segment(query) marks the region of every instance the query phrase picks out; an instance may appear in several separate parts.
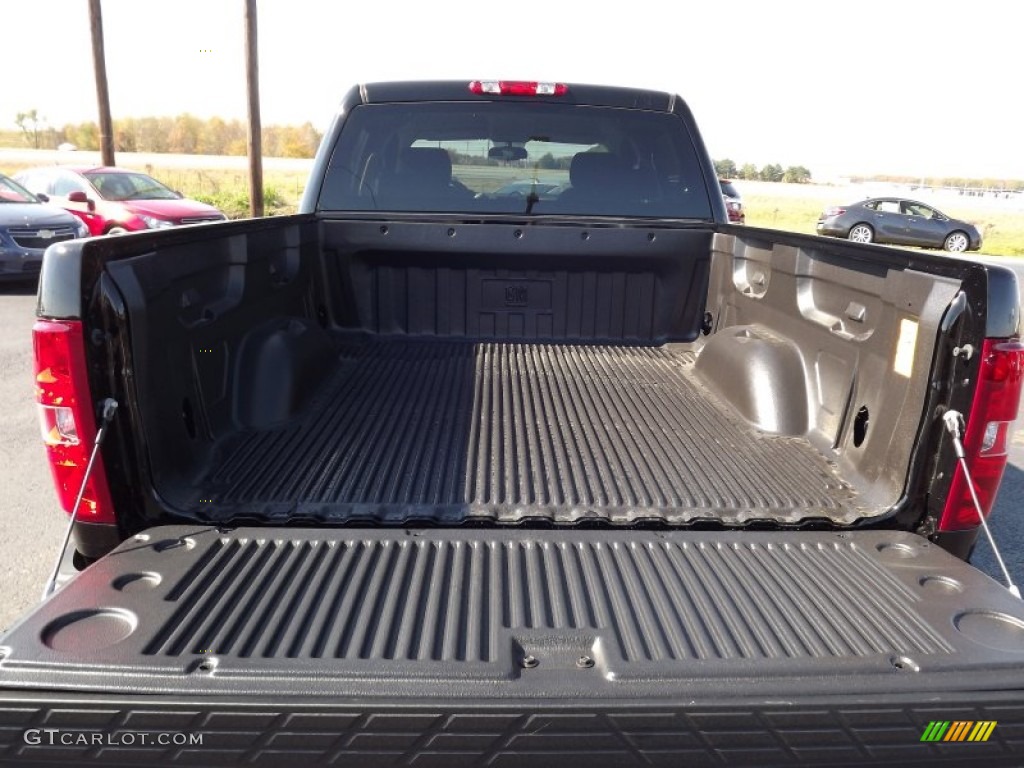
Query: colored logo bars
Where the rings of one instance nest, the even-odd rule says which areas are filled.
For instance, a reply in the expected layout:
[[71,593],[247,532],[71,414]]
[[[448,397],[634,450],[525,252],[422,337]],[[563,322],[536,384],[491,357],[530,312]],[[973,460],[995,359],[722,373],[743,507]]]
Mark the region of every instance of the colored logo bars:
[[941,741],[950,742],[984,742],[988,740],[997,725],[997,721],[931,721],[925,729],[919,741],[926,742],[937,742]]

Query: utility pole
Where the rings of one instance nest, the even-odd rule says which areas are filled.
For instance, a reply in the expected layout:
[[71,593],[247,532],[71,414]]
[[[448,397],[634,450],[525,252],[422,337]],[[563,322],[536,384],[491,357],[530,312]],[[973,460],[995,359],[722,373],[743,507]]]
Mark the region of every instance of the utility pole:
[[114,156],[113,131],[110,110],[107,77],[106,72],[101,9],[100,0],[89,0],[90,23],[92,40],[94,71],[97,93],[99,115],[100,141],[103,166],[115,166]]
[[264,213],[264,205],[262,173],[261,126],[260,117],[257,42],[257,13],[256,0],[245,0],[246,75],[248,98],[248,147],[249,169],[250,213],[251,217],[262,217]]

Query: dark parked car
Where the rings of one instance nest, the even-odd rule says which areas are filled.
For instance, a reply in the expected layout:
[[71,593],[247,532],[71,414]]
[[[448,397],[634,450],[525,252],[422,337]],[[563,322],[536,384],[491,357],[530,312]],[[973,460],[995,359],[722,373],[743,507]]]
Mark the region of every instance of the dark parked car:
[[8,177],[0,173],[0,280],[19,280],[36,278],[40,270],[43,252],[48,245],[89,235],[88,229],[80,220],[57,207],[42,204],[37,197]]
[[739,193],[732,181],[725,179],[719,179],[719,183],[723,194],[730,223],[734,223],[745,224],[745,214]]
[[873,242],[946,249],[952,253],[980,249],[982,240],[981,235],[975,226],[967,222],[951,218],[932,207],[914,200],[891,198],[873,198],[847,206],[826,208],[817,222],[817,234],[844,238],[863,243]]
[[147,174],[117,168],[49,167],[29,170],[16,175],[15,179],[36,194],[45,196],[84,221],[93,235],[112,234],[150,229],[159,229],[179,225],[226,220],[224,214],[210,205],[187,199]]

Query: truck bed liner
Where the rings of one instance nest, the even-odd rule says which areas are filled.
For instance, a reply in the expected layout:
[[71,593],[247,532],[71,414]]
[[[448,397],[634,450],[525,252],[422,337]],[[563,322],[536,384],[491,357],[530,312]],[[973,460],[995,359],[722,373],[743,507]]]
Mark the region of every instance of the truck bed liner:
[[217,529],[179,526],[153,529],[130,540],[79,576],[3,638],[0,685],[90,690],[121,687],[128,678],[133,692],[235,693],[253,689],[280,694],[455,697],[608,696],[672,697],[712,691],[721,696],[822,694],[885,691],[898,683],[903,690],[1021,687],[1024,615],[1020,603],[986,577],[920,537],[900,532],[755,532],[520,530]]
[[763,434],[743,422],[694,378],[692,354],[669,347],[485,343],[479,344],[397,340],[345,345],[336,371],[301,415],[280,427],[231,435],[219,445],[220,462],[198,485],[191,507],[211,520],[247,514],[273,520],[300,515],[311,519],[457,522],[466,519],[518,522],[528,519],[576,523],[589,520],[616,523],[651,520],[681,523],[703,518],[728,524],[762,520],[793,522],[816,517],[843,524],[883,510],[867,508],[829,462],[804,439]]
[[[74,764],[282,765],[282,750],[301,749],[309,764],[543,766],[937,764],[1020,764],[1024,716],[1024,610],[1021,603],[984,575],[921,538],[904,532],[757,532],[522,530],[217,529],[174,525],[139,534],[78,576],[0,639],[0,762]],[[92,733],[197,731],[206,735],[202,746],[188,749],[29,744],[22,732],[55,727]],[[997,721],[991,740],[984,744],[924,743],[920,735],[935,720]]]

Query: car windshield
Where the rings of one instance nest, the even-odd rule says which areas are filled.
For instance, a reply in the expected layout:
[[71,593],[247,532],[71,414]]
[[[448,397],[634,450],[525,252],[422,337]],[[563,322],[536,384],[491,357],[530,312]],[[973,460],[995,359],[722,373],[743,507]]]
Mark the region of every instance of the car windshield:
[[104,199],[116,201],[151,199],[165,200],[175,199],[179,196],[173,191],[152,177],[142,173],[97,171],[83,174],[101,194]]
[[729,181],[720,181],[721,188],[724,195],[731,198],[737,199],[741,198],[735,186]]
[[602,215],[620,217],[711,219],[711,206],[698,157],[686,127],[678,117],[667,113],[550,103],[483,102],[375,104],[358,106],[349,113],[331,159],[320,201],[320,210]]
[[0,203],[39,203],[39,200],[26,189],[13,180],[0,174]]

